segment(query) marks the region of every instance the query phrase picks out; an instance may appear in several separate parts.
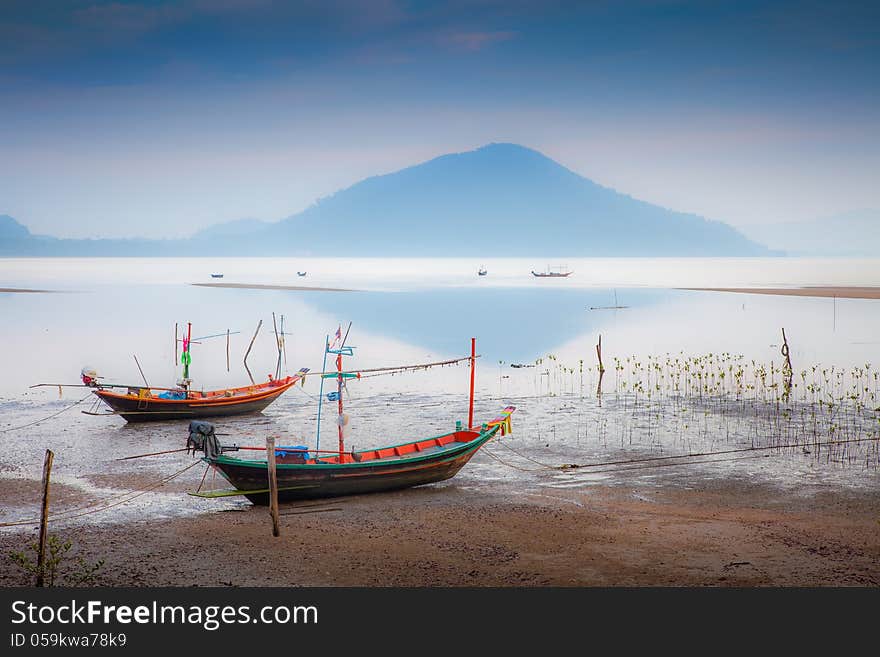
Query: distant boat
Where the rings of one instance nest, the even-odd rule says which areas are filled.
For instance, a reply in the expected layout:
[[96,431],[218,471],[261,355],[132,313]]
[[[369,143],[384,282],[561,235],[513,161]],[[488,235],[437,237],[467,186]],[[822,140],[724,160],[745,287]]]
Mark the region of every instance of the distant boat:
[[303,271],[298,271],[297,274],[300,277],[305,277],[307,274],[307,272]]
[[548,267],[545,272],[537,272],[533,270],[531,272],[534,277],[567,277],[574,273],[566,268],[568,267]]
[[481,276],[485,276],[489,273],[488,272],[482,265],[478,271],[478,275]]
[[213,278],[223,278],[224,274],[220,273],[212,273],[211,276]]

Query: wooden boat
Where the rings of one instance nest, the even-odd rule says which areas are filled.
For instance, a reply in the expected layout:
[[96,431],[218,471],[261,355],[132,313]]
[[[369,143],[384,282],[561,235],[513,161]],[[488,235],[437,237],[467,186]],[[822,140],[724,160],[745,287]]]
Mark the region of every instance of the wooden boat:
[[[119,415],[129,422],[138,422],[180,419],[194,419],[260,412],[287,390],[303,379],[309,370],[305,367],[293,376],[281,377],[281,344],[279,340],[279,357],[275,375],[269,375],[268,381],[258,384],[251,379],[252,385],[208,391],[196,391],[191,388],[190,372],[191,356],[191,345],[200,341],[225,335],[221,334],[193,339],[191,335],[192,325],[188,322],[186,332],[180,340],[175,326],[175,349],[178,342],[182,342],[183,347],[180,361],[183,365],[183,377],[175,388],[158,388],[150,386],[145,379],[145,386],[128,386],[100,383],[97,374],[88,368],[84,368],[81,374],[83,384],[93,388],[93,393],[113,410],[112,414]],[[231,333],[227,330],[227,353]],[[86,413],[94,415],[104,415],[105,413]],[[125,392],[116,392],[122,388]]]
[[254,385],[209,391],[176,390],[141,387],[128,387],[124,393],[100,386],[93,393],[113,410],[113,414],[119,415],[129,422],[140,422],[179,419],[192,419],[245,414],[262,411],[282,394],[302,379],[309,369],[303,368],[298,374],[280,379],[271,378],[266,382]]
[[[323,457],[317,454],[312,457],[305,447],[276,447],[276,475],[279,501],[328,497],[386,491],[434,483],[454,477],[479,449],[498,433],[506,434],[511,428],[510,416],[516,408],[508,405],[500,416],[478,428],[466,429],[459,424],[454,432],[387,447],[342,453],[332,452],[332,456]],[[225,453],[240,448],[219,446],[209,425],[204,460],[233,485],[234,489],[193,494],[203,497],[220,497],[230,495],[244,495],[254,504],[269,504],[269,471],[266,457],[251,459],[229,456]],[[205,427],[191,426],[191,434],[205,431]]]
[[[332,398],[338,403],[338,450],[320,451],[320,405],[315,449],[312,453],[307,446],[275,447],[274,464],[278,501],[378,492],[434,483],[454,476],[482,446],[499,432],[510,432],[513,406],[507,406],[497,418],[476,428],[473,423],[474,377],[476,356],[475,340],[471,340],[470,371],[470,401],[467,427],[458,421],[455,431],[442,435],[389,446],[357,451],[345,451],[343,428],[348,417],[343,414],[344,380],[360,378],[360,373],[342,371],[342,356],[352,356],[353,347],[346,346],[348,330],[343,337],[340,325],[331,344],[329,335],[325,344],[325,368],[327,354],[336,354],[336,372],[321,372],[322,386],[318,402],[323,398],[323,379],[337,379],[337,390]],[[265,451],[263,447],[220,446],[210,423],[191,422],[187,447],[204,452],[204,460],[232,484],[233,489],[194,494],[204,497],[243,495],[256,504],[270,503],[270,460],[266,457],[252,459],[229,456],[225,452],[244,450]]]
[[489,273],[488,272],[482,265],[478,271],[478,276],[485,276]]
[[220,273],[212,273],[211,276],[213,278],[219,279],[224,277],[224,274]]
[[297,274],[300,277],[305,277],[307,274],[307,272],[303,271],[298,271]]

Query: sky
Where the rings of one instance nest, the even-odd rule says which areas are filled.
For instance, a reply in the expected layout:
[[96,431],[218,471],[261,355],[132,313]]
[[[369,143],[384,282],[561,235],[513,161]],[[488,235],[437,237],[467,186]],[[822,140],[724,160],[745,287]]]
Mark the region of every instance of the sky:
[[35,233],[67,237],[183,237],[212,224],[244,218],[278,221],[365,177],[391,172],[446,153],[466,151],[491,142],[514,142],[533,148],[595,182],[658,205],[746,227],[829,216],[880,206],[880,3],[633,0],[582,2],[495,0],[463,2],[208,0],[109,2],[94,0],[0,0],[0,214],[10,214]]

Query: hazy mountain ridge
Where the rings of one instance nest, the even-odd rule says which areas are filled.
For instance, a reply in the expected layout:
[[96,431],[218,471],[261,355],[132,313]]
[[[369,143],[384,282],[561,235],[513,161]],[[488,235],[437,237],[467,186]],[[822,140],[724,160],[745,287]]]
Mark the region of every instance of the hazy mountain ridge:
[[850,257],[855,256],[876,257],[880,250],[880,209],[863,209],[813,220],[789,222],[754,227],[744,230],[748,236],[767,245],[772,248],[781,250],[791,255],[840,256]]
[[249,218],[208,227],[187,240],[67,240],[30,236],[0,223],[0,255],[280,255],[449,256],[459,255],[662,256],[729,256],[772,255],[770,251],[724,223],[662,208],[601,186],[564,167],[536,151],[513,144],[491,144],[472,151],[445,155],[392,173],[368,178],[319,201],[304,211],[273,224]]

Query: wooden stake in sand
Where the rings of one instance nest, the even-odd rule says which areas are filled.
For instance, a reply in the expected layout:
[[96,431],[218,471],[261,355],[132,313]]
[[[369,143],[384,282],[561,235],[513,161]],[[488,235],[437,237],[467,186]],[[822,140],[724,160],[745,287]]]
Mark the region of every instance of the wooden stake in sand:
[[226,355],[227,365],[227,372],[231,371],[230,370],[230,329],[227,329]]
[[248,374],[252,384],[255,384],[253,377],[247,365],[247,358],[250,352],[254,342],[257,336],[262,324],[262,320],[260,319],[254,335],[245,354],[243,361],[244,362],[244,366]]
[[278,495],[275,450],[275,437],[269,436],[266,440],[267,460],[269,480],[270,498],[270,510],[273,526],[273,536],[277,537],[280,536],[279,520]]
[[44,582],[45,553],[46,547],[50,483],[50,477],[54,454],[51,450],[47,449],[45,456],[43,472],[43,491],[38,551],[36,587],[44,587]]

